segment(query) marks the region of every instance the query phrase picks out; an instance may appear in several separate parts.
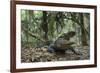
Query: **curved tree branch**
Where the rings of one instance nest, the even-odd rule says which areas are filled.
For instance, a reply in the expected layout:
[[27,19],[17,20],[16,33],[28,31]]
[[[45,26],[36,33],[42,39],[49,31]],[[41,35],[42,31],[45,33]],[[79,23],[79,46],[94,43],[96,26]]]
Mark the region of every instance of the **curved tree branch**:
[[28,32],[29,35],[37,39],[38,40],[43,41],[41,42],[45,42],[45,40],[32,33],[32,32],[27,30],[26,28],[22,26],[22,30],[25,32]]

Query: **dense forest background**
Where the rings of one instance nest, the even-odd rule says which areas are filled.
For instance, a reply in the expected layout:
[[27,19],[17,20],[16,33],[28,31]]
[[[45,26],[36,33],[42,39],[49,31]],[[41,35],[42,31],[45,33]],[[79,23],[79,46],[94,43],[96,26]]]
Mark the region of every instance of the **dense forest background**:
[[76,42],[76,46],[78,47],[82,47],[87,46],[89,47],[90,43],[89,40],[90,42],[90,14],[88,13],[71,12],[67,12],[53,11],[43,11],[25,10],[21,10],[21,47],[24,48],[32,48],[41,47],[46,45],[51,42],[54,42],[58,37],[64,33],[71,31],[75,31],[76,33],[76,35],[73,40]]
[[90,29],[90,14],[88,13],[69,12],[65,12],[49,11],[41,11],[25,10],[21,10],[21,37],[22,47],[35,47],[40,46],[46,43],[48,43],[48,41],[55,41],[57,37],[59,37],[62,33],[71,31],[71,30],[76,32],[76,36],[75,40],[78,46],[79,45],[89,45]]

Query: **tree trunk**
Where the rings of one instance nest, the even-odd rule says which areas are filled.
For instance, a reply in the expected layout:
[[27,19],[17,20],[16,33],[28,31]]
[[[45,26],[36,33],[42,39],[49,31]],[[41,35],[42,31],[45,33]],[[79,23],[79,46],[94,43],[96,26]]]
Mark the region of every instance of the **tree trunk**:
[[48,39],[48,27],[47,16],[47,12],[45,11],[43,11],[43,18],[42,25],[42,29],[44,33],[44,36],[43,37],[46,42]]
[[81,12],[80,15],[80,23],[82,36],[81,35],[82,41],[82,45],[84,46],[88,45],[87,42],[86,34],[84,24],[84,16]]

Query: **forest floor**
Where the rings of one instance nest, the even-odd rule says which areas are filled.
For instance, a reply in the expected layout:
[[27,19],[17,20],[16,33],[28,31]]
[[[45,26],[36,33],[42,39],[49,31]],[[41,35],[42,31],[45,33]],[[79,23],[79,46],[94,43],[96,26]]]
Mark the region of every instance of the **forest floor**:
[[89,53],[90,50],[88,46],[84,46],[83,48],[75,48],[75,51],[80,53],[80,55],[77,55],[72,52],[73,51],[67,50],[65,54],[59,53],[51,53],[47,51],[47,48],[42,47],[44,48],[22,48],[21,51],[21,62],[27,63],[34,62],[41,62],[56,61],[64,61],[79,60],[86,60],[90,58],[90,51]]

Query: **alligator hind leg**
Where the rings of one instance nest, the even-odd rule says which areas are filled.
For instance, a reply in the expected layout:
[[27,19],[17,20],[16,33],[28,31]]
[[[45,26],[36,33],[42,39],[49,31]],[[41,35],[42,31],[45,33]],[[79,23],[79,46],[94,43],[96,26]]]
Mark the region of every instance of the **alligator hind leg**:
[[83,55],[81,53],[74,51],[76,50],[72,47],[70,47],[69,50],[71,50],[74,54],[79,55]]

